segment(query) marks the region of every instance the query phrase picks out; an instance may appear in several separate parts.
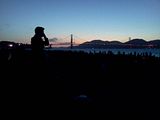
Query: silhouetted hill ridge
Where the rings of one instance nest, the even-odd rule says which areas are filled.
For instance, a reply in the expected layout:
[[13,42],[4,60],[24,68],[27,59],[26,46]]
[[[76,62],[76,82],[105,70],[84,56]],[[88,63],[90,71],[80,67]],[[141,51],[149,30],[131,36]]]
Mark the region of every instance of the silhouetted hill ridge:
[[129,41],[123,43],[119,41],[112,41],[96,40],[88,41],[83,43],[78,46],[78,47],[83,48],[136,48],[134,47],[138,48],[137,47],[141,48],[142,46],[142,48],[147,47],[156,47],[160,48],[160,41],[159,39],[155,40],[147,41],[143,39],[133,39]]
[[152,44],[160,46],[160,40],[156,39],[158,40],[152,40],[147,43]]
[[135,39],[128,41],[123,44],[128,44],[139,45],[143,45],[148,44],[146,43],[148,42],[143,39]]

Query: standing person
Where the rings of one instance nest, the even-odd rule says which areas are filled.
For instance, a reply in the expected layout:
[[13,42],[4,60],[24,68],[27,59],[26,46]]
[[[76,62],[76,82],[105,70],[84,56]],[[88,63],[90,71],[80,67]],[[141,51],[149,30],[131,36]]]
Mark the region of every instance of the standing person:
[[36,27],[35,30],[35,35],[31,38],[31,42],[32,50],[35,51],[43,51],[44,47],[49,45],[49,43],[48,39],[45,34],[44,32],[44,28],[42,27]]
[[31,39],[31,44],[34,60],[36,60],[36,62],[43,60],[44,55],[43,57],[43,51],[44,47],[49,45],[49,43],[48,39],[45,34],[44,32],[44,28],[43,27],[39,27],[39,26],[35,28],[35,34]]

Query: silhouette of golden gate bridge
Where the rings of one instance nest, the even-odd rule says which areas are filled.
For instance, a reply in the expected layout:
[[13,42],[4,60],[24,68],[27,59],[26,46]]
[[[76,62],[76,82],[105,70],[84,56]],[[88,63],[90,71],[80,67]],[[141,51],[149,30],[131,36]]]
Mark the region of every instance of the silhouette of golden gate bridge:
[[85,40],[75,35],[71,34],[62,38],[58,38],[58,40],[61,40],[57,42],[57,41],[51,43],[50,45],[53,47],[58,46],[59,47],[63,46],[61,47],[65,46],[66,48],[66,46],[71,48],[72,50],[73,48],[73,47],[78,45],[80,44],[75,42],[78,40],[79,42],[80,40],[85,41]]

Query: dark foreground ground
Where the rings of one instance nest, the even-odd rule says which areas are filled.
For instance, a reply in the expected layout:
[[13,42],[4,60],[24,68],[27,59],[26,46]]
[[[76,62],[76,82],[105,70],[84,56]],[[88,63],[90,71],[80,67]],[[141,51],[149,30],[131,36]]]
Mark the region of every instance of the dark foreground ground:
[[157,113],[159,110],[158,102],[159,104],[159,80],[160,58],[155,57],[147,54],[139,55],[127,55],[121,54],[115,55],[111,52],[105,53],[90,53],[65,51],[49,51],[45,52],[44,59],[35,59],[31,52],[32,51],[18,50],[9,50],[5,51],[0,51],[0,60],[1,70],[0,74],[1,78],[1,102],[3,112],[8,114],[5,116],[19,116],[21,115],[26,116],[33,115],[41,117],[42,115],[54,117],[54,114],[59,113],[62,115],[58,117],[63,117],[63,114],[79,114],[79,116],[88,115],[93,116],[97,114],[102,114],[109,118],[124,118],[133,119],[150,117],[155,117],[154,115],[150,115],[151,112]]

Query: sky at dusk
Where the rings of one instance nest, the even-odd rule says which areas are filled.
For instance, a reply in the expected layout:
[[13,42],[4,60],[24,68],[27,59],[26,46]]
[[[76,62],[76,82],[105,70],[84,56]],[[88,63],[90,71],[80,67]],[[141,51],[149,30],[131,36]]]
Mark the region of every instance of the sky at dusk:
[[76,40],[77,43],[88,41],[95,39],[110,40],[118,40],[122,42],[127,41],[129,37],[134,38],[141,38],[147,40],[160,39],[160,0],[0,0],[0,41],[7,40],[16,42],[29,43],[31,38],[34,34],[34,28],[37,26],[41,26],[45,28],[45,32],[48,38],[61,38],[59,42],[68,42],[63,39],[71,34],[78,36]]

